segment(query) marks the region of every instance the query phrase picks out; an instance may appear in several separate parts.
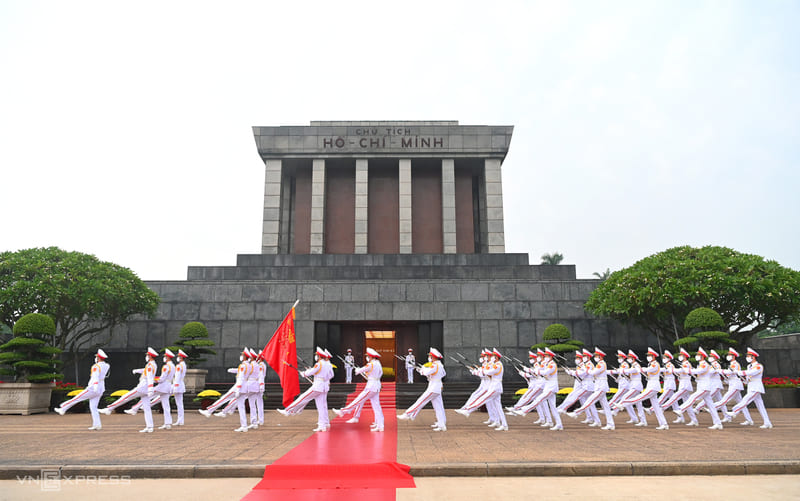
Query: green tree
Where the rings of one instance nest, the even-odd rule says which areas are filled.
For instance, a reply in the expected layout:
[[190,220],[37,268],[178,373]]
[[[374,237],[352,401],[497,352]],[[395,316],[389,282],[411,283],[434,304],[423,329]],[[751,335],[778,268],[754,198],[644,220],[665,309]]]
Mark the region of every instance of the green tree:
[[717,329],[725,328],[725,323],[722,317],[715,311],[709,308],[702,307],[692,310],[686,317],[684,323],[684,329],[690,333],[689,336],[677,339],[672,343],[676,347],[681,347],[695,349],[701,345],[708,349],[716,349],[721,350],[732,345],[738,344],[738,342],[730,338],[728,333]]
[[56,247],[28,249],[0,254],[0,322],[11,326],[26,312],[42,313],[52,317],[58,330],[51,340],[52,345],[72,355],[77,364],[77,353],[91,351],[110,340],[113,327],[138,314],[154,316],[160,302],[158,295],[147,287],[131,270],[115,264],[101,261],[94,256],[77,252],[67,252]]
[[543,342],[536,344],[531,347],[532,350],[547,348],[556,353],[561,353],[573,351],[582,348],[584,345],[583,341],[571,339],[571,333],[567,327],[559,323],[554,323],[545,328],[543,335]]
[[23,382],[40,383],[63,378],[63,374],[56,372],[57,368],[61,365],[61,361],[54,358],[62,351],[50,345],[52,338],[56,333],[56,327],[53,319],[46,315],[38,313],[31,313],[21,317],[14,325],[13,331],[14,337],[9,341],[0,346],[0,364],[7,366],[0,369],[0,374],[15,376],[17,382]]
[[181,329],[179,333],[179,340],[175,342],[175,346],[168,347],[176,354],[178,349],[183,349],[189,358],[186,361],[188,366],[192,368],[197,366],[200,362],[204,362],[208,359],[202,357],[209,354],[217,354],[214,350],[210,349],[215,343],[209,337],[208,331],[204,324],[200,322],[187,322]]
[[563,255],[557,252],[551,253],[553,254],[546,253],[541,256],[542,261],[541,264],[548,265],[556,265],[560,264],[563,259]]
[[741,253],[725,247],[709,246],[698,248],[683,246],[669,249],[643,259],[628,268],[615,272],[594,290],[585,305],[586,309],[596,315],[638,324],[667,341],[673,341],[691,335],[683,321],[694,308],[710,307],[721,315],[731,338],[743,345],[749,344],[751,337],[770,326],[777,326],[800,317],[800,272],[780,266],[777,262],[754,255]]

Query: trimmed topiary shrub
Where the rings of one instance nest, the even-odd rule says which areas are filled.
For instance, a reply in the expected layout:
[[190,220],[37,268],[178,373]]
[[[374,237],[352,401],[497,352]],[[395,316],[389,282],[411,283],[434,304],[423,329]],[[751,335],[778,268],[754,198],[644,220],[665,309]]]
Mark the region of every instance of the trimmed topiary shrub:
[[544,342],[531,346],[531,350],[548,348],[557,354],[574,351],[584,346],[582,341],[571,339],[571,333],[567,327],[559,323],[555,323],[544,329],[543,336]]
[[57,357],[61,350],[48,344],[56,334],[56,328],[55,323],[51,317],[38,313],[30,313],[22,317],[15,323],[12,331],[14,336],[11,340],[0,346],[0,362],[4,367],[0,368],[0,374],[15,376],[17,382],[40,383],[63,379],[63,374],[56,372],[62,363]]
[[709,308],[701,307],[693,310],[687,315],[684,322],[684,326],[686,330],[696,329],[711,330],[715,328],[720,328],[725,326],[723,318],[715,311]]
[[207,360],[203,355],[213,355],[217,353],[213,350],[209,348],[215,344],[209,337],[208,330],[202,322],[187,322],[181,329],[179,333],[179,340],[175,342],[175,346],[168,347],[176,354],[178,349],[182,349],[188,356],[186,363],[190,368],[194,368],[199,364]]

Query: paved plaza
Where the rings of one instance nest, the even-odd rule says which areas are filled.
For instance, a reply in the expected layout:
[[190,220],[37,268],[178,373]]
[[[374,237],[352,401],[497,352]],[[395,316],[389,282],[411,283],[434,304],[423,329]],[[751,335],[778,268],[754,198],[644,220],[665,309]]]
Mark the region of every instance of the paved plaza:
[[[448,432],[432,432],[433,410],[425,409],[414,422],[398,421],[397,462],[409,465],[414,477],[449,476],[532,476],[681,475],[800,474],[800,409],[769,409],[775,428],[768,430],[728,423],[723,431],[708,430],[710,416],[702,413],[700,429],[673,424],[668,431],[655,431],[655,419],[646,429],[620,423],[614,432],[591,428],[565,417],[565,431],[553,432],[534,425],[532,418],[510,417],[508,433],[490,430],[481,423],[487,415],[475,412],[468,420],[448,409]],[[37,475],[40,469],[59,469],[62,475],[127,475],[133,478],[195,478],[262,477],[263,469],[311,435],[317,416],[312,409],[291,419],[274,412],[268,412],[265,427],[244,434],[234,433],[238,418],[205,418],[195,411],[187,412],[186,426],[142,435],[143,417],[118,414],[103,417],[103,430],[96,432],[85,429],[92,423],[89,414],[0,416],[0,478],[12,480],[21,475]],[[161,414],[154,414],[156,426],[161,424]]]

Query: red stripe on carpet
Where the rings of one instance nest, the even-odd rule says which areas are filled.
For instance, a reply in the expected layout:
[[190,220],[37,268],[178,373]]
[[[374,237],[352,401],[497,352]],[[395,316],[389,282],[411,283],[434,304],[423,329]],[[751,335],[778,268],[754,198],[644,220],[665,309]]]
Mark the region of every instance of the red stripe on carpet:
[[[409,467],[396,463],[397,439],[397,424],[395,412],[395,383],[383,383],[380,397],[381,405],[384,415],[384,432],[371,432],[369,426],[374,418],[370,405],[366,403],[358,424],[348,424],[344,422],[351,417],[332,419],[331,431],[314,434],[271,465],[266,466],[264,477],[243,500],[247,501],[284,500],[289,496],[295,501],[318,499],[322,500],[351,499],[353,495],[369,494],[371,501],[395,501],[395,488],[415,487],[413,479],[409,474]],[[348,396],[347,403],[351,402],[364,389],[364,383],[360,383],[353,394]]]

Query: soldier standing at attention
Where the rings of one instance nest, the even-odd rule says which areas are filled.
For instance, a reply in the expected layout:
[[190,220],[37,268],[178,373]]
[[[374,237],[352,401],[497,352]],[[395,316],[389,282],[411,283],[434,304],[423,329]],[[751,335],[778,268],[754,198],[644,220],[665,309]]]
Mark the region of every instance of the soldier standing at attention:
[[413,383],[414,376],[414,372],[416,364],[415,356],[413,354],[413,350],[409,347],[408,353],[405,358],[405,366],[407,373],[407,383]]
[[165,349],[165,353],[163,359],[162,371],[159,377],[158,383],[154,388],[156,398],[154,403],[160,401],[164,417],[164,424],[158,428],[170,430],[172,423],[171,410],[169,401],[172,391],[175,371],[175,367],[172,359],[176,356],[169,349]]
[[352,383],[352,376],[355,365],[355,359],[352,354],[352,350],[348,348],[346,356],[344,357],[346,376],[346,380],[345,382],[349,384]]
[[184,413],[183,398],[185,391],[185,383],[184,381],[187,367],[185,361],[188,357],[188,355],[180,349],[176,357],[177,363],[175,366],[175,374],[173,379],[172,392],[176,403],[177,415],[175,426],[184,426]]
[[338,417],[342,417],[347,414],[353,413],[354,417],[347,421],[347,423],[357,423],[360,415],[361,410],[366,402],[369,401],[375,417],[375,421],[371,426],[371,431],[376,432],[384,432],[384,418],[380,404],[379,397],[381,385],[380,379],[383,373],[382,367],[379,360],[380,354],[372,348],[367,348],[366,359],[366,365],[355,370],[356,374],[360,374],[367,377],[367,382],[363,391],[349,404],[341,409],[331,409]]

